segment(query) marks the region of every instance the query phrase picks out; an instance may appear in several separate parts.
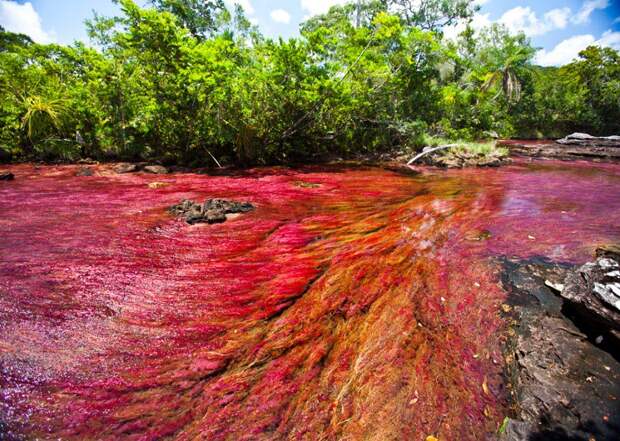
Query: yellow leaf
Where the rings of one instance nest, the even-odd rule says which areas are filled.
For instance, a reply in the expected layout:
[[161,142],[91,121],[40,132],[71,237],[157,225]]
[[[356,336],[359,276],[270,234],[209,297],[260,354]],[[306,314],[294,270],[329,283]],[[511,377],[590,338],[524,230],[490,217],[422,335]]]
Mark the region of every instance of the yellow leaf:
[[431,435],[426,438],[426,441],[440,441],[436,437]]
[[482,384],[482,388],[484,392],[486,395],[490,395],[490,393],[487,382],[487,378],[485,377],[483,382]]

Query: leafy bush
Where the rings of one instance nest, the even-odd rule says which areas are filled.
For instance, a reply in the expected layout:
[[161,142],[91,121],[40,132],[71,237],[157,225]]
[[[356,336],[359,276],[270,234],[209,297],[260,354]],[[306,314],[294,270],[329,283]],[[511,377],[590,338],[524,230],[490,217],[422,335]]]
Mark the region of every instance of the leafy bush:
[[620,74],[618,53],[610,49],[588,48],[577,61],[561,69],[532,66],[535,51],[524,35],[510,35],[506,29],[496,25],[477,35],[468,27],[455,42],[443,40],[436,24],[469,18],[475,9],[471,0],[426,2],[423,15],[411,3],[397,16],[388,4],[403,3],[371,0],[339,6],[302,24],[301,37],[287,40],[265,38],[243,15],[241,8],[228,12],[221,1],[205,3],[193,0],[152,0],[150,8],[141,8],[133,0],[118,0],[123,14],[115,18],[96,17],[86,25],[97,50],[76,42],[73,46],[38,45],[28,38],[0,30],[0,158],[70,160],[85,157],[134,160],[153,159],[172,163],[215,164],[214,158],[228,164],[264,164],[319,160],[330,156],[385,151],[394,148],[418,149],[428,144],[427,134],[473,141],[493,130],[502,136],[553,136],[578,129],[601,134],[620,130]]

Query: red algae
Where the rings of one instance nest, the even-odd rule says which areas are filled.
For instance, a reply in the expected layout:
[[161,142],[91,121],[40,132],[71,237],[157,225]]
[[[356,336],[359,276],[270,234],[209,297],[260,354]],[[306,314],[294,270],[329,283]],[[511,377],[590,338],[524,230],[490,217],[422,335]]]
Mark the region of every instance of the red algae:
[[[472,440],[493,437],[507,410],[502,375],[500,306],[505,299],[493,257],[542,255],[559,261],[584,262],[597,244],[620,240],[620,165],[548,162],[519,163],[497,170],[468,170],[406,176],[376,168],[259,169],[225,176],[178,174],[163,177],[111,174],[102,166],[94,177],[75,177],[76,167],[10,166],[17,180],[0,185],[0,428],[6,438],[77,439],[329,440],[334,439],[423,440],[431,434],[442,440]],[[258,210],[221,224],[190,226],[169,216],[165,209],[183,199],[225,198],[252,202]]]

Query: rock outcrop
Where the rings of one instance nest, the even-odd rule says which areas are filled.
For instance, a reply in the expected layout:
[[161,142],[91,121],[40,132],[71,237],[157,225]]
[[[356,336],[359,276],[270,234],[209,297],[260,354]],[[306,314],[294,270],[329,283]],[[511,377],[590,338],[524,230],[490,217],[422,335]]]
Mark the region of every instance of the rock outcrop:
[[[510,441],[616,439],[620,436],[620,415],[617,411],[617,399],[620,395],[620,364],[616,347],[613,342],[600,340],[600,324],[593,324],[595,315],[574,316],[573,302],[559,295],[558,291],[581,293],[579,298],[597,296],[592,291],[597,281],[603,280],[607,272],[588,268],[586,273],[592,280],[579,283],[574,279],[584,272],[584,267],[575,268],[541,259],[532,259],[527,261],[507,259],[504,263],[503,283],[509,294],[511,327],[506,344],[507,377],[514,407],[514,414],[504,424],[501,439]],[[601,265],[593,263],[595,268],[606,269]],[[596,262],[607,257],[600,255]]]
[[228,218],[227,215],[246,213],[256,209],[250,202],[242,202],[230,201],[219,199],[211,199],[202,204],[198,204],[190,200],[184,200],[179,204],[171,207],[169,211],[176,216],[183,218],[188,224],[192,225],[202,223],[212,224],[225,222]]
[[620,329],[620,254],[613,247],[598,249],[596,261],[585,264],[567,276],[561,296],[572,305],[575,311],[584,319],[595,323],[617,333]]
[[10,172],[6,171],[0,171],[0,181],[9,181],[14,180],[14,174]]
[[503,140],[499,144],[508,148],[514,154],[535,157],[569,160],[587,159],[592,160],[607,160],[620,161],[620,136],[596,137],[586,134],[580,133],[576,133],[556,141],[523,141]]
[[563,145],[597,147],[613,147],[620,148],[620,136],[598,137],[583,133],[574,133],[556,142]]

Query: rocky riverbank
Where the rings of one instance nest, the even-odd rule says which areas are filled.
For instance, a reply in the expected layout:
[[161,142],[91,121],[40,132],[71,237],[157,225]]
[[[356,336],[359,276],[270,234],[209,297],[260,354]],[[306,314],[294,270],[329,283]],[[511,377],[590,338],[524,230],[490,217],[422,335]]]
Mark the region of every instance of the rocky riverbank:
[[568,160],[587,159],[591,160],[620,161],[620,136],[600,137],[596,137],[586,134],[576,133],[556,141],[549,140],[541,141],[503,140],[499,144],[509,149],[511,154],[534,157],[559,159]]
[[577,268],[543,259],[533,259],[526,261],[507,259],[502,262],[504,269],[503,283],[509,294],[509,304],[505,311],[511,321],[511,325],[505,351],[507,373],[512,393],[514,418],[505,420],[502,439],[514,441],[537,440],[611,440],[620,438],[620,414],[619,410],[620,386],[620,357],[618,333],[618,303],[620,292],[620,256],[614,248],[600,249],[596,261]]

